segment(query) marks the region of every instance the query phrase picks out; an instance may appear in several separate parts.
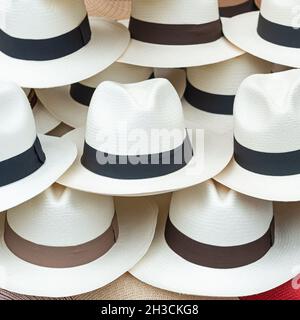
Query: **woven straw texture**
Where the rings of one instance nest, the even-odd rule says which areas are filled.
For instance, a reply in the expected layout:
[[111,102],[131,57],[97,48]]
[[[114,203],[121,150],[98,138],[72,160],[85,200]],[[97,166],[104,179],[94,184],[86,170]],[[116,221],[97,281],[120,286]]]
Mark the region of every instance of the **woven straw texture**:
[[128,18],[130,14],[131,4],[131,0],[85,0],[85,1],[89,15],[94,16],[102,16],[113,19],[124,19]]

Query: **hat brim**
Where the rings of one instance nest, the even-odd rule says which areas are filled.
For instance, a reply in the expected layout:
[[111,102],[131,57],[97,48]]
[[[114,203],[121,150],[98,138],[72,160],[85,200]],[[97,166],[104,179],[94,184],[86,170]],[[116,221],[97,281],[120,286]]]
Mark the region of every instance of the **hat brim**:
[[74,161],[77,153],[76,146],[68,141],[59,138],[47,136],[39,135],[40,142],[46,157],[46,162],[35,172],[23,179],[5,186],[0,187],[0,212],[9,209],[22,203],[34,197],[42,192],[52,185],[71,165]]
[[243,50],[253,55],[268,61],[279,64],[297,68],[300,68],[300,49],[286,47],[270,43],[259,36],[257,32],[257,28],[259,15],[259,12],[251,12],[236,16],[230,19],[226,19],[223,24],[223,31],[225,35],[230,41]]
[[[78,156],[74,163],[70,168],[58,181],[62,185],[83,191],[108,195],[131,196],[139,196],[152,195],[176,190],[188,187],[200,183],[209,179],[221,172],[231,159],[233,150],[232,133],[219,135],[208,131],[204,131],[204,139],[198,139],[197,144],[193,146],[194,151],[194,155],[191,161],[183,168],[173,173],[155,178],[144,179],[136,180],[138,179],[129,180],[115,179],[98,175],[88,170],[82,166],[81,161],[85,132],[84,128],[80,128],[72,131],[62,138],[69,139],[77,145],[78,151]],[[192,143],[196,139],[191,139]]]
[[291,208],[285,206],[284,210],[275,206],[275,244],[265,256],[256,262],[244,267],[228,269],[218,269],[203,267],[186,261],[169,248],[164,237],[164,231],[166,219],[168,215],[168,210],[160,213],[155,236],[150,248],[145,256],[130,272],[133,276],[146,283],[159,288],[180,293],[216,297],[226,297],[245,296],[260,293],[274,288],[284,283],[293,277],[293,268],[299,264],[300,258],[300,251],[298,250],[300,243],[300,236],[299,232],[300,224],[300,215]]
[[61,86],[76,82],[90,77],[106,68],[118,59],[127,47],[130,38],[129,31],[122,25],[116,22],[106,20],[102,18],[94,17],[89,19],[92,32],[92,37],[88,44],[76,52],[67,56],[58,59],[47,61],[28,61],[12,58],[0,52],[0,69],[1,67],[0,79],[7,81],[9,80],[15,82],[22,87],[35,88],[45,88]]
[[[35,90],[38,97],[44,105],[54,117],[58,119],[72,127],[77,128],[81,127],[85,125],[88,111],[88,107],[77,102],[70,96],[70,86],[59,87],[46,89]],[[184,93],[186,85],[186,79],[184,70],[166,69],[168,70],[155,70],[155,77],[166,77],[173,85],[177,91],[178,95],[182,97]]]
[[[131,39],[128,47],[124,54],[120,57],[119,62],[122,62],[130,64],[150,67],[165,68],[170,68],[189,67],[206,65],[224,61],[244,54],[244,52],[232,44],[223,37],[218,40],[210,43],[194,45],[186,45],[182,46],[178,45],[160,45],[143,42]],[[130,20],[121,20],[120,22],[124,25],[128,26]]]
[[6,246],[3,237],[4,215],[0,216],[1,221],[0,230],[1,235],[0,252],[0,256],[2,271],[2,280],[1,287],[7,290],[14,292],[28,295],[56,297],[70,296],[87,292],[97,289],[113,281],[129,270],[144,256],[150,245],[154,235],[158,210],[156,205],[149,200],[145,199],[116,199],[115,203],[119,226],[119,236],[117,241],[113,247],[103,256],[92,262],[81,266],[70,268],[49,268],[37,266],[22,260],[13,254]]
[[238,192],[260,199],[274,201],[300,201],[300,174],[288,176],[270,176],[258,174],[247,170],[241,167],[233,158],[225,169],[213,179]]
[[185,98],[183,98],[182,101],[183,110],[186,126],[192,128],[202,127],[205,130],[209,130],[213,131],[217,133],[222,133],[229,132],[233,133],[233,115],[226,115],[210,113],[205,111],[200,110],[194,107],[187,102]]
[[38,133],[45,134],[51,131],[58,126],[61,122],[62,121],[57,120],[39,101],[36,104],[33,109],[33,113],[35,120],[36,125],[36,129]]

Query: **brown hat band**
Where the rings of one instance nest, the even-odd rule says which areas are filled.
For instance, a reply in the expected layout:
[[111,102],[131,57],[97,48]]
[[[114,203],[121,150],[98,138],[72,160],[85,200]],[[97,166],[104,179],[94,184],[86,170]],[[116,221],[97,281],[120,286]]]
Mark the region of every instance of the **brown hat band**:
[[53,268],[68,268],[83,265],[98,259],[110,250],[117,240],[118,236],[118,226],[117,215],[115,214],[110,227],[100,236],[88,242],[79,245],[62,247],[48,246],[38,244],[28,241],[17,234],[10,226],[6,217],[5,221],[4,240],[9,250],[18,257],[23,260],[38,266]]
[[169,217],[168,216],[165,229],[165,239],[170,248],[177,254],[189,262],[206,267],[224,269],[240,267],[251,264],[264,256],[270,249],[274,243],[275,226],[274,217],[267,231],[262,237],[250,243],[236,246],[223,247],[205,244],[196,241],[186,236],[173,225]]
[[30,89],[30,91],[27,98],[28,98],[31,108],[33,109],[37,103],[38,99],[36,94],[34,90],[35,89]]
[[222,4],[219,8],[220,14],[222,17],[231,17],[244,13],[253,11],[257,9],[255,5],[254,0],[248,0],[244,2],[239,4],[228,6],[222,6]]
[[142,21],[132,17],[130,18],[129,29],[131,34],[131,38],[143,42],[164,45],[193,45],[213,42],[223,37],[221,19],[209,23],[201,24],[164,24]]

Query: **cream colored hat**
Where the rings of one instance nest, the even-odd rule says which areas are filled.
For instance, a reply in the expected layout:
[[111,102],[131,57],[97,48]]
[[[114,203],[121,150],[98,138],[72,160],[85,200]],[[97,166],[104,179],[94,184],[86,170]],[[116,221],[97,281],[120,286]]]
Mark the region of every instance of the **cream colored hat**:
[[237,15],[257,10],[254,0],[219,0],[219,4],[220,16],[230,18]]
[[115,204],[112,197],[108,197],[86,193],[66,188],[55,184],[39,196],[7,212],[7,216],[1,215],[0,236],[1,236],[0,253],[1,265],[5,275],[0,287],[14,292],[31,295],[57,297],[74,295],[97,289],[113,281],[131,268],[143,257],[150,245],[154,234],[158,209],[154,203],[147,199],[116,199]]
[[262,60],[248,54],[226,61],[206,66],[189,68],[187,70],[187,86],[182,103],[183,105],[184,115],[187,127],[199,127],[221,133],[233,130],[233,106],[236,93],[242,81],[249,76],[258,73],[270,73],[271,67],[271,63]]
[[96,17],[88,19],[86,9],[83,0],[53,0],[43,1],[25,0],[21,1],[7,0],[1,0],[0,5],[1,16],[0,23],[0,79],[14,81],[23,87],[34,88],[45,88],[66,85],[90,77],[106,68],[118,59],[127,47],[129,40],[129,32],[121,25],[115,22]]
[[159,215],[159,219],[155,237],[149,250],[142,260],[130,271],[136,278],[155,287],[180,293],[198,295],[228,297],[256,294],[274,288],[290,279],[293,267],[299,264],[300,254],[298,249],[300,242],[299,232],[300,222],[300,216],[292,213],[273,211],[272,202],[252,198],[228,189],[210,179],[209,181],[190,188],[175,192],[172,198],[170,209]]
[[120,59],[121,62],[144,66],[172,68],[204,65],[218,62],[233,58],[242,54],[242,52],[230,43],[223,37],[222,30],[222,23],[219,16],[218,4],[218,0],[185,0],[184,2],[179,0],[133,0],[131,16],[129,26],[130,33],[132,38],[128,49]]
[[35,120],[37,132],[43,134],[45,134],[51,131],[55,128],[60,124],[60,121],[50,114],[48,110],[42,105],[33,89],[24,88],[24,91],[27,96],[30,103]]
[[254,197],[276,201],[300,201],[300,195],[300,117],[299,110],[300,76],[300,70],[291,70],[267,75],[255,75],[248,78],[243,82],[236,97],[234,111],[234,157],[224,171],[216,177],[217,181],[237,191]]
[[32,198],[46,189],[58,179],[67,169],[72,164],[76,157],[76,148],[74,144],[68,141],[42,135],[37,135],[35,123],[32,111],[27,97],[22,89],[13,83],[0,82],[0,99],[1,103],[0,114],[0,197],[0,212],[6,210]]
[[124,64],[116,62],[105,70],[90,78],[68,86],[46,89],[36,90],[38,97],[49,111],[58,119],[74,128],[85,126],[88,109],[93,94],[97,86],[101,83],[106,80],[114,81],[122,83],[133,83],[146,80],[155,77],[166,77],[171,81],[178,91],[181,98],[185,89],[186,80],[184,70],[172,69],[163,70],[159,69],[154,71],[153,68],[142,67]]
[[85,2],[87,9],[89,15],[94,16],[103,16],[114,19],[123,19],[128,18],[130,14],[131,4],[131,0],[85,0]]
[[283,1],[273,0],[263,0],[260,12],[255,12],[243,14],[227,20],[223,22],[223,30],[226,37],[233,43],[243,50],[263,59],[279,64],[297,68],[300,68],[300,43],[299,20],[297,14],[297,8],[299,5],[299,0],[287,0]]
[[183,115],[181,102],[173,86],[165,79],[154,79],[132,84],[122,84],[106,81],[101,83],[96,90],[93,97],[89,108],[86,128],[80,128],[73,131],[63,137],[76,143],[78,148],[78,158],[68,172],[57,181],[63,185],[84,191],[104,194],[132,196],[137,195],[151,195],[171,191],[193,185],[209,179],[219,173],[228,163],[232,155],[232,134],[217,134],[201,130],[186,130]]

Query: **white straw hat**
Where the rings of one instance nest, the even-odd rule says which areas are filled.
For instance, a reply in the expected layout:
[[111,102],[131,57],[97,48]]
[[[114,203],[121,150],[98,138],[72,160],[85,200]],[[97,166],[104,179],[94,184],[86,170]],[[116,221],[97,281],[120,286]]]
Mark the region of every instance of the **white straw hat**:
[[219,132],[233,131],[233,106],[236,93],[242,81],[250,75],[258,73],[270,73],[271,67],[270,63],[247,54],[226,61],[206,66],[189,68],[187,70],[187,86],[182,103],[184,112],[185,120],[188,127],[201,127],[208,130]]
[[0,197],[0,212],[8,209],[30,199],[45,190],[61,176],[73,162],[76,157],[76,148],[74,144],[67,141],[56,138],[41,135],[37,136],[34,118],[28,99],[23,90],[15,84],[11,83],[0,82],[0,99],[1,103],[0,114]]
[[159,215],[159,219],[155,237],[149,250],[144,257],[130,272],[141,281],[166,290],[188,294],[227,297],[241,296],[255,294],[274,288],[290,279],[292,275],[292,269],[300,262],[300,252],[298,248],[300,244],[299,230],[300,226],[300,216],[292,212],[273,212],[272,202],[252,198],[228,189],[211,180],[191,188],[175,192],[172,199],[170,209]]
[[299,20],[297,14],[297,8],[299,5],[299,0],[287,0],[283,1],[273,0],[263,0],[260,12],[251,12],[228,19],[223,24],[223,30],[226,37],[233,43],[242,49],[258,57],[275,63],[300,68],[300,39]]
[[230,18],[237,15],[257,10],[254,0],[219,0],[219,6],[220,16]]
[[234,108],[234,156],[227,168],[216,177],[217,181],[237,191],[254,197],[276,201],[300,201],[300,121],[299,106],[300,84],[300,70],[291,70],[267,75],[255,75],[248,78],[243,82],[236,97]]
[[163,67],[167,68],[196,66],[219,62],[241,55],[242,51],[235,47],[224,38],[222,32],[222,23],[219,16],[218,0],[185,0],[184,2],[179,0],[133,0],[129,29],[131,33],[131,41],[128,48],[119,61],[123,62],[138,65],[154,67]]
[[101,287],[111,282],[126,272],[140,260],[149,248],[154,234],[158,209],[154,203],[147,199],[115,199],[115,205],[112,197],[90,194],[66,188],[55,184],[39,196],[7,212],[7,216],[1,214],[0,221],[0,255],[1,265],[5,272],[4,280],[0,287],[14,292],[31,295],[56,297],[69,296],[87,292]]
[[32,89],[24,88],[23,90],[27,96],[32,109],[33,114],[35,119],[37,133],[45,134],[51,131],[55,128],[60,124],[60,121],[58,120],[51,114],[49,112],[42,104],[38,98],[35,91]]
[[38,96],[46,108],[58,119],[75,128],[85,126],[88,109],[92,96],[97,86],[102,82],[106,80],[119,82],[122,83],[133,83],[143,81],[155,77],[166,77],[173,82],[181,98],[184,92],[186,82],[184,70],[168,69],[164,71],[158,70],[154,70],[151,68],[129,65],[116,62],[105,70],[90,78],[68,86],[46,89],[36,90]]
[[0,79],[14,81],[23,87],[34,88],[42,88],[60,86],[76,82],[89,77],[101,71],[117,60],[126,48],[129,41],[129,32],[121,25],[115,22],[96,17],[88,19],[85,6],[83,0],[53,0],[43,1],[25,0],[21,1],[7,0],[0,0],[0,7],[1,16],[0,23]]
[[80,128],[73,131],[63,137],[76,143],[78,148],[78,157],[74,165],[57,181],[66,186],[84,191],[103,194],[120,195],[147,195],[161,193],[178,189],[197,184],[218,174],[228,163],[232,155],[232,133],[221,135],[201,130],[186,130],[183,115],[181,102],[173,86],[166,79],[154,79],[132,84],[120,84],[107,81],[100,84],[94,93],[88,113],[86,129]]

